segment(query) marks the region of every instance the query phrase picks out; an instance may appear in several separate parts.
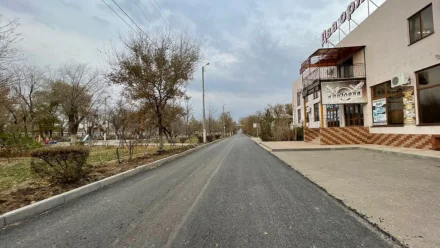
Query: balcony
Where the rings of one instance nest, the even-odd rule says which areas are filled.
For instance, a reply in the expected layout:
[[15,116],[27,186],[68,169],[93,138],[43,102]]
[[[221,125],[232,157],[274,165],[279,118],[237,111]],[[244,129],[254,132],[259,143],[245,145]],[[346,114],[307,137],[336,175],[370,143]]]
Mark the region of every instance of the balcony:
[[356,47],[347,47],[325,48],[319,49],[315,52],[305,61],[301,65],[300,73],[303,79],[303,94],[306,96],[320,90],[320,83],[324,81],[337,81],[351,79],[359,79],[366,78],[366,68],[364,63],[355,63],[360,61],[365,62],[365,53],[358,53],[365,49],[365,46],[358,46]]
[[313,69],[308,75],[304,76],[303,81],[303,88],[308,87],[318,82],[327,81],[336,81],[341,80],[352,79],[365,78],[366,76],[365,64],[356,64],[352,65],[337,66],[323,67],[318,67]]

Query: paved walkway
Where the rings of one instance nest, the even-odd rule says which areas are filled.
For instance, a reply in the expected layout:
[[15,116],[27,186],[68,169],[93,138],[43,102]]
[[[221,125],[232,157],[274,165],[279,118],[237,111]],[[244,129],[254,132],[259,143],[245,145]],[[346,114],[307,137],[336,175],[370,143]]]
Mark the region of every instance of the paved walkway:
[[256,142],[260,144],[267,149],[273,152],[282,151],[288,151],[327,150],[336,150],[359,149],[374,150],[383,152],[394,153],[398,155],[403,155],[416,156],[422,158],[438,159],[440,162],[440,151],[426,150],[407,148],[387,146],[375,145],[325,145],[313,144],[305,142],[298,141],[292,142],[263,142],[258,138],[251,138]]
[[[326,190],[336,198],[341,200],[348,206],[366,216],[369,220],[401,241],[411,247],[440,247],[440,176],[440,169],[439,152],[393,147],[367,145],[358,150],[359,146],[344,146],[338,148],[356,148],[351,150],[328,150],[329,147],[298,142],[263,142],[262,144],[275,155],[295,169]],[[410,155],[404,157],[398,155]],[[258,139],[253,140],[259,143]]]

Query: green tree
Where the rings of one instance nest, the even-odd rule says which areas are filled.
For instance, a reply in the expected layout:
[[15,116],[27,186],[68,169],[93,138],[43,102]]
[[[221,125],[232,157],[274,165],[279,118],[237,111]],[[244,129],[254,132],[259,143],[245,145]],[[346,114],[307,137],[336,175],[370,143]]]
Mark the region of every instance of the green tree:
[[79,126],[85,118],[94,113],[93,109],[99,102],[102,91],[102,82],[98,71],[94,71],[85,64],[74,64],[68,65],[66,64],[59,69],[56,77],[52,80],[51,87],[51,99],[58,104],[60,112],[67,118],[68,127],[71,137],[71,142],[76,144]]
[[137,34],[124,41],[125,49],[121,52],[116,51],[114,60],[110,61],[111,72],[108,75],[109,80],[114,83],[125,87],[125,92],[131,99],[139,102],[146,108],[151,109],[154,114],[156,127],[159,129],[159,136],[160,142],[159,153],[163,152],[163,136],[167,131],[167,126],[165,120],[165,112],[170,102],[182,99],[186,96],[186,89],[196,70],[198,62],[200,58],[200,46],[189,38],[183,36],[176,39],[169,34],[165,34],[154,40],[142,34]]

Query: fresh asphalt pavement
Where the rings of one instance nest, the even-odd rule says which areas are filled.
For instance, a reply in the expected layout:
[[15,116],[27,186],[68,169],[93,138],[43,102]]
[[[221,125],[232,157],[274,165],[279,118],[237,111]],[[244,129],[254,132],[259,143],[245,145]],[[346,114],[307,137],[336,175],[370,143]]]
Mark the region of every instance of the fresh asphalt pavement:
[[0,233],[0,247],[204,247],[338,247],[398,247],[391,240],[364,221],[316,186],[242,134],[238,134],[230,138],[208,146],[175,161],[133,177],[73,201],[53,210],[20,223],[6,227]]

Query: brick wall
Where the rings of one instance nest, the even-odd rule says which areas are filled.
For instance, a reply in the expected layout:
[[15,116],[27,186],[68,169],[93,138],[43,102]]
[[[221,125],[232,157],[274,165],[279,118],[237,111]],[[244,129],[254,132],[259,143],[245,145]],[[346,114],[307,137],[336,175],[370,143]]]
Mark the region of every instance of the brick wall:
[[370,143],[371,144],[402,147],[410,148],[425,149],[430,149],[432,145],[431,142],[432,135],[426,135],[404,134],[371,134]]
[[368,127],[341,127],[337,128],[321,128],[321,145],[333,145],[356,144],[369,144],[371,135]]
[[320,128],[304,128],[304,141],[307,142],[311,142],[320,138],[321,137]]
[[431,141],[432,135],[400,134],[376,134],[370,133],[368,127],[340,127],[338,128],[321,128],[320,131],[321,145],[337,145],[360,144],[372,144],[390,146],[404,147],[408,148],[427,149],[431,149]]

